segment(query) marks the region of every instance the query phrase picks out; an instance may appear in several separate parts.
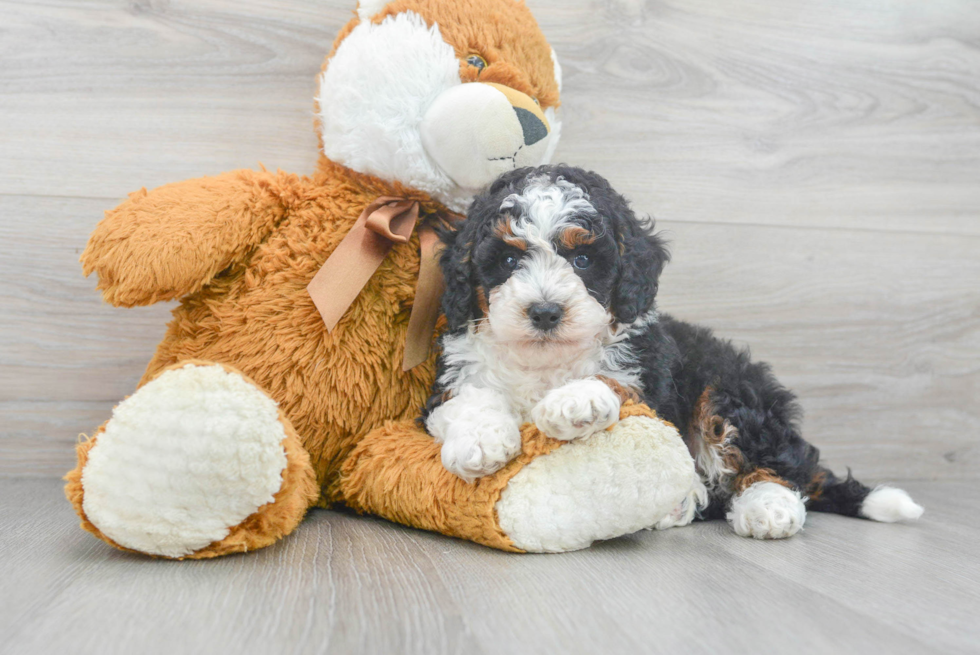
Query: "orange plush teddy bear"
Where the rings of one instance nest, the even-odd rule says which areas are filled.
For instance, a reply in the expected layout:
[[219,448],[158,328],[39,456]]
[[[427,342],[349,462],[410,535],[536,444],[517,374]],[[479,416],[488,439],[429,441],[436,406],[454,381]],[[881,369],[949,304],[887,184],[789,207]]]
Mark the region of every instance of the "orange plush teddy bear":
[[434,356],[429,353],[440,285],[434,262],[433,224],[450,224],[478,189],[506,169],[548,161],[558,140],[560,76],[557,60],[528,9],[516,0],[365,0],[335,41],[320,78],[315,117],[323,154],[312,177],[245,170],[138,191],[100,222],[82,256],[85,274],[97,273],[105,300],[124,307],[175,299],[182,301],[137,390],[114,409],[111,419],[78,445],[78,466],[68,474],[66,492],[88,531],[118,548],[171,558],[203,558],[265,547],[293,530],[311,506],[339,503],[399,522],[514,551],[565,551],[671,520],[670,512],[692,492],[696,479],[692,462],[675,430],[641,405],[628,405],[612,430],[582,442],[557,442],[525,426],[523,454],[499,472],[468,485],[442,468],[438,445],[414,424],[434,378]]

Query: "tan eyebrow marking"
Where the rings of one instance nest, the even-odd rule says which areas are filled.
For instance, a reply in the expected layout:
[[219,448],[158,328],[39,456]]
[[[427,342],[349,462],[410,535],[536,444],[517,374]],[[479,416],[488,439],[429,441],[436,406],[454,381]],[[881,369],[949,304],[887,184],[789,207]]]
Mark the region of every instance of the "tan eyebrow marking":
[[521,237],[517,237],[513,232],[510,217],[497,223],[494,230],[494,234],[509,245],[525,252],[528,247],[527,241]]
[[559,245],[566,249],[571,250],[583,245],[588,245],[594,243],[597,237],[591,232],[580,226],[570,226],[562,230],[558,235],[557,240]]

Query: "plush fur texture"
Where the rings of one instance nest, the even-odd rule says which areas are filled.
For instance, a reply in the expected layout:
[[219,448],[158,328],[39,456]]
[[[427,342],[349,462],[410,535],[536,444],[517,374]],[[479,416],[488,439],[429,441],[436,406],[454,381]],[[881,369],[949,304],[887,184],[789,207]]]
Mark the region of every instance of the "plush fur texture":
[[[519,549],[536,552],[563,552],[587,547],[597,540],[611,538],[653,526],[675,508],[682,506],[699,481],[685,446],[672,426],[635,415],[627,408],[624,413],[617,412],[615,426],[608,431],[579,440],[527,463],[502,492],[496,507],[500,525]],[[608,478],[608,470],[618,472],[612,481]]]
[[340,44],[330,65],[321,76],[318,104],[324,155],[333,160],[344,162],[352,168],[385,178],[398,179],[413,187],[438,197],[445,203],[458,209],[454,182],[427,155],[422,146],[419,127],[429,106],[445,91],[460,85],[459,62],[452,47],[444,41],[437,26],[429,27],[421,16],[412,11],[389,16],[383,24],[362,21]]
[[[392,105],[376,105],[379,114],[350,115],[387,93],[426,95],[426,84],[494,82],[538,100],[545,112],[553,112],[559,102],[552,52],[525,5],[513,0],[399,0],[387,4],[371,2],[342,30],[324,66],[317,102],[317,125],[324,153],[311,177],[263,171],[238,171],[135,192],[97,226],[81,258],[86,275],[96,273],[105,300],[125,307],[179,299],[180,303],[137,391],[110,422],[78,446],[78,466],[67,475],[66,494],[81,517],[83,527],[114,546],[172,557],[202,558],[265,547],[293,529],[311,504],[349,503],[357,509],[385,514],[390,506],[401,506],[395,519],[506,548],[489,501],[451,490],[446,493],[423,445],[438,448],[419,428],[403,428],[398,439],[391,438],[390,421],[415,419],[435,376],[435,357],[408,372],[402,372],[403,348],[419,270],[419,238],[395,246],[333,331],[328,333],[305,287],[355,223],[363,209],[382,195],[418,200],[424,220],[439,222],[466,194],[447,187],[419,162],[427,162],[406,132],[424,114],[423,107],[398,105],[409,120],[396,125],[385,122]],[[134,480],[176,481],[182,487],[198,476],[213,481],[214,467],[193,455],[198,447],[236,457],[234,434],[250,435],[267,455],[272,442],[280,443],[286,462],[278,492],[235,526],[225,511],[207,527],[188,519],[185,531],[156,528],[169,495],[124,517],[119,498]],[[197,423],[210,392],[190,376],[169,393],[160,395],[151,381],[168,371],[184,371],[187,364],[220,368],[243,383],[265,415],[228,417],[183,431],[183,421]],[[242,503],[260,504],[273,492],[269,470],[258,471],[256,494]],[[389,42],[407,48],[413,44],[430,55],[416,63],[410,54],[385,49]],[[405,499],[388,497],[389,486],[361,488],[395,476]],[[141,541],[133,536],[145,523],[167,536]],[[242,491],[238,482],[223,491],[207,484],[215,499]],[[121,419],[133,406],[150,407],[133,423]],[[156,436],[167,454],[167,466],[157,467]],[[478,71],[467,59],[478,52],[488,64]],[[375,85],[358,85],[362,62]],[[159,435],[158,418],[179,429]],[[378,75],[381,67],[397,79],[401,69],[412,74],[400,80]],[[433,513],[455,516],[454,523],[430,519]],[[525,452],[526,462],[549,450]],[[271,405],[278,406],[279,421],[271,421]],[[191,443],[198,427],[203,444]],[[122,452],[133,458],[128,463],[116,458]]]
[[[335,486],[340,464],[361,436],[386,420],[415,417],[433,373],[432,361],[403,374],[400,368],[404,341],[419,264],[417,236],[408,244],[396,245],[335,330],[329,334],[304,288],[368,203],[384,194],[418,199],[426,213],[445,210],[415,190],[325,163],[313,178],[258,172],[241,172],[169,185],[148,194],[139,193],[112,212],[99,225],[82,257],[87,271],[96,271],[107,298],[119,303],[184,296],[141,384],[163,369],[189,359],[227,364],[241,371],[280,404],[309,451],[326,502],[337,500]],[[201,253],[214,252],[216,261],[205,270],[216,276],[202,283],[194,278],[201,273]],[[249,240],[229,254],[228,234],[245,234]],[[248,198],[260,198],[258,206],[244,204]]]
[[[426,426],[443,443],[446,467],[461,477],[494,472],[517,452],[499,447],[499,435],[509,434],[529,416],[549,437],[576,439],[608,426],[619,396],[635,395],[679,428],[696,460],[709,503],[703,515],[728,518],[738,534],[760,538],[787,538],[803,527],[806,501],[811,509],[887,521],[918,517],[922,510],[902,490],[883,488],[875,493],[849,476],[842,480],[819,464],[819,451],[804,441],[798,427],[800,411],[793,394],[780,384],[766,365],[712,335],[710,330],[678,321],[657,311],[655,303],[659,276],[670,255],[650,222],[636,217],[625,200],[599,175],[568,166],[545,166],[506,173],[473,202],[466,223],[444,236],[447,246],[442,261],[447,286],[442,305],[450,328],[443,336],[437,384],[427,406]],[[494,408],[477,431],[467,408],[475,397]],[[661,522],[660,527],[687,523],[698,508],[689,502]]]
[[[185,403],[219,412],[225,405],[221,386],[232,388],[238,396],[249,397],[256,407],[238,415],[225,415],[247,432],[263,424],[243,421],[252,412],[273,409],[279,425],[270,425],[274,444],[285,458],[285,468],[276,473],[272,498],[235,523],[213,520],[213,501],[224,502],[223,496],[236,492],[234,487],[215,486],[203,496],[197,478],[210,470],[215,475],[231,475],[244,484],[247,495],[257,460],[245,454],[241,469],[226,470],[228,452],[221,453],[221,461],[210,459],[207,452],[222,447],[229,451],[255,447],[231,442],[217,432],[218,442],[184,443],[174,437],[192,437],[180,427],[198,431],[197,438],[215,426],[200,419],[171,425],[179,429],[161,443],[144,441],[157,426],[149,425],[140,430],[128,420],[148,403],[159,403],[163,398],[155,379],[117,407],[113,418],[77,446],[78,466],[66,476],[66,495],[82,519],[82,527],[110,545],[129,551],[167,557],[198,559],[257,549],[271,544],[291,532],[320,495],[308,455],[287,418],[252,382],[232,368],[192,360],[161,371],[160,376],[178,374],[162,382],[171,393],[186,394]],[[117,432],[114,447],[126,449],[127,458],[113,458],[110,451],[97,452],[107,428]],[[155,502],[155,493],[181,493],[183,501],[170,508]],[[190,369],[203,370],[212,381],[209,391],[201,388],[203,380],[180,379]],[[180,404],[164,405],[164,413],[154,412],[153,419],[192,419],[189,415],[172,413]],[[107,520],[100,520],[106,509],[106,491],[117,496],[107,504],[123,510]],[[161,460],[172,464],[195,454],[191,468],[160,465]],[[88,466],[92,452],[105,461],[101,471]],[[106,475],[105,466],[127,466],[117,475]],[[204,530],[212,530],[213,541],[201,543]],[[129,502],[129,497],[147,493],[136,506]],[[103,502],[103,507],[93,514],[91,505]],[[175,516],[187,522],[183,527],[173,522]],[[105,533],[92,522],[92,517],[107,529]],[[195,481],[189,484],[185,478],[193,471]],[[96,495],[93,500],[86,493],[86,489]],[[258,434],[259,441],[271,436]],[[282,438],[275,443],[275,432]]]
[[230,530],[270,501],[279,490],[287,461],[283,442],[287,436],[274,401],[238,375],[220,367],[187,365],[165,372],[118,405],[94,447],[89,452],[82,480],[86,492],[82,510],[113,541],[142,552],[173,557],[186,556],[226,537]]
[[461,537],[499,549],[520,552],[558,552],[586,547],[595,540],[610,538],[652,526],[687,496],[698,482],[693,464],[676,430],[660,420],[648,407],[629,402],[619,412],[620,423],[611,432],[571,444],[547,437],[532,424],[521,427],[521,454],[495,473],[470,484],[447,471],[442,464],[439,444],[408,421],[390,423],[362,440],[344,464],[341,488],[348,506],[412,526]]
[[[372,1],[359,8],[359,17],[343,28],[321,77],[316,107],[321,149],[327,158],[366,173],[405,184],[426,193],[453,211],[463,211],[474,193],[507,169],[549,161],[561,134],[558,116],[560,71],[553,53],[524,2],[496,0],[469,0],[460,3],[443,0],[396,0],[385,5]],[[546,120],[549,135],[539,142],[527,143],[511,102],[485,84],[501,85],[537,104]],[[446,95],[474,96],[473,102],[442,102]],[[499,99],[499,107],[491,109],[480,91]],[[469,63],[474,55],[483,63],[478,66]],[[433,143],[443,144],[434,152]]]

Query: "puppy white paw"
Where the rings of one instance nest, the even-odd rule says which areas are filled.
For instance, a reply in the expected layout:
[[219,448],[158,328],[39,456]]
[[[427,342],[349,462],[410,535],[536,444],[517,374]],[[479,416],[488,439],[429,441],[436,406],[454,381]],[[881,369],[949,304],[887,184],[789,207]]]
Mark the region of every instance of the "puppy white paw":
[[772,482],[757,482],[733,499],[731,508],[727,515],[727,520],[738,535],[760,539],[780,539],[792,536],[802,528],[806,517],[805,505],[799,493],[780,484]]
[[469,483],[478,478],[495,472],[504,466],[521,452],[521,444],[520,431],[516,421],[486,420],[482,421],[466,421],[453,424],[450,428],[441,450],[442,463],[447,470]]
[[441,456],[443,465],[447,470],[468,482],[497,471],[521,452],[521,439],[519,421],[509,410],[505,399],[496,391],[465,386],[452,398],[433,410],[426,423],[427,430],[438,442],[442,442]]
[[597,380],[578,380],[548,392],[544,397],[532,410],[532,418],[539,429],[552,438],[568,441],[587,437],[618,422],[621,400],[605,383]]

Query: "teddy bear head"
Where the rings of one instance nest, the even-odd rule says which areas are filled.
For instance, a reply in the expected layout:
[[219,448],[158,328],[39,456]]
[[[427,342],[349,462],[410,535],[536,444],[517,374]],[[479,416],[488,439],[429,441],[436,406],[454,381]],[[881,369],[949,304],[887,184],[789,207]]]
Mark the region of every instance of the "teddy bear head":
[[418,188],[454,211],[463,211],[475,193],[505,171],[550,162],[561,130],[557,112],[562,74],[556,57],[524,2],[514,0],[360,0],[355,18],[341,31],[321,73],[316,103],[317,125],[322,152],[329,159],[357,171]]

